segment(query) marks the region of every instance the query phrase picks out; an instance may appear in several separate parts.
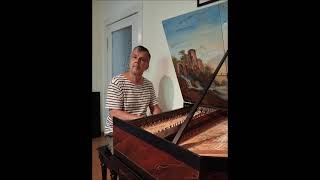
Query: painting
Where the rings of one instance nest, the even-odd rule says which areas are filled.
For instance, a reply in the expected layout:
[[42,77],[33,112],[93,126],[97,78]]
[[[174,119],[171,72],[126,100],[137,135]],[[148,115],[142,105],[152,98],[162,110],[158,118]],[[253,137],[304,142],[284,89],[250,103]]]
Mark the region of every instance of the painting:
[[[224,55],[228,48],[228,8],[227,1],[222,1],[212,6],[211,6],[161,21],[162,23],[170,52],[172,61],[174,66],[180,87],[184,101],[194,103],[200,98],[204,90],[208,85],[217,66]],[[223,107],[227,107],[228,101],[228,80],[227,76],[228,72],[228,58],[219,71],[206,96],[203,100],[202,104],[207,105],[211,105]]]
[[198,7],[211,3],[218,1],[219,0],[197,0],[197,7]]

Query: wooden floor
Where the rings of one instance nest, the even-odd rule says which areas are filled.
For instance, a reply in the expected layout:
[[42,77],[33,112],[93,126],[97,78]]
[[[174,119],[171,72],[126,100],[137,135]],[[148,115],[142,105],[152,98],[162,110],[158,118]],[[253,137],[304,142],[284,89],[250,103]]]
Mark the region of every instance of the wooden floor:
[[[101,146],[106,145],[106,140],[104,136],[100,136],[102,137],[93,138],[92,141],[92,180],[102,180],[101,172],[101,168],[100,163],[98,152],[96,149]],[[107,180],[110,180],[110,173],[108,169],[107,176]]]

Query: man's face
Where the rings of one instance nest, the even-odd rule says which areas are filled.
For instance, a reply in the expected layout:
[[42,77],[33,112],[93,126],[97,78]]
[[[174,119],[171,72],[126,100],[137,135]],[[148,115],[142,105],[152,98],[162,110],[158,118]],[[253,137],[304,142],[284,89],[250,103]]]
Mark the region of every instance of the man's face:
[[136,50],[135,50],[131,53],[130,66],[130,72],[136,75],[142,75],[145,70],[148,69],[149,65],[149,57],[147,52],[140,51]]

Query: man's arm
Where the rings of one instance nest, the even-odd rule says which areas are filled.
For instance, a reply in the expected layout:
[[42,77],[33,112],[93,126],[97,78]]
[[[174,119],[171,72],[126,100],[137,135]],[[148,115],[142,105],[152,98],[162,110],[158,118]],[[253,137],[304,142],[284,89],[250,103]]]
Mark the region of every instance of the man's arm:
[[111,109],[110,108],[109,114],[110,112],[110,116],[111,118],[116,117],[122,120],[130,120],[137,119],[145,116],[141,115],[137,115],[131,114],[127,112],[121,110]]
[[154,114],[152,115],[157,114],[161,113],[161,109],[158,104],[157,105],[151,106],[150,105],[150,110],[151,114]]

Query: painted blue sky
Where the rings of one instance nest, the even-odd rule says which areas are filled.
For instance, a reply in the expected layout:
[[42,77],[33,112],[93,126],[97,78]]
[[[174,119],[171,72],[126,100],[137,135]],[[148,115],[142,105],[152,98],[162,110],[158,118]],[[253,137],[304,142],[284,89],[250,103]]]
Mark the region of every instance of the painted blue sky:
[[206,63],[213,60],[218,62],[222,57],[225,51],[223,41],[223,31],[227,31],[223,28],[223,24],[227,25],[228,21],[227,14],[227,2],[226,2],[198,10],[162,21],[163,25],[168,44],[170,49],[171,55],[179,59],[180,57],[178,54],[179,51],[184,50],[186,51],[191,48],[196,49],[198,58],[200,58]]

